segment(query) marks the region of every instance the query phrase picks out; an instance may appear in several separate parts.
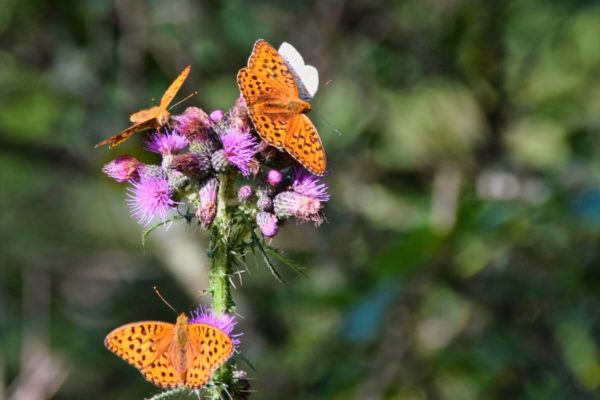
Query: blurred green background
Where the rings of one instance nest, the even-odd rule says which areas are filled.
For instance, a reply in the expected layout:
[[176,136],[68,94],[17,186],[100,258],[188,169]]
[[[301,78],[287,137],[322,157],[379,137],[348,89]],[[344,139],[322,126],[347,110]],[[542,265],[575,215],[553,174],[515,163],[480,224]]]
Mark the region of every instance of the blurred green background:
[[308,279],[285,270],[288,286],[277,283],[262,264],[253,264],[235,293],[243,334],[242,352],[257,369],[247,368],[256,399],[600,399],[600,2],[567,0],[480,1],[456,0],[192,1],[1,0],[0,13],[0,400],[144,398],[158,391],[135,370],[103,348],[103,336],[120,324],[145,319],[172,321],[176,318],[151,291],[155,284],[178,310],[188,310],[209,300],[202,294],[207,278],[206,235],[198,228],[180,223],[154,233],[144,249],[140,242],[142,228],[128,215],[125,188],[100,173],[101,166],[118,155],[131,154],[153,161],[139,150],[142,134],[114,150],[94,149],[93,144],[127,126],[127,114],[151,104],[188,62],[194,67],[179,97],[197,89],[200,94],[186,104],[226,110],[239,95],[234,79],[238,69],[244,66],[256,39],[291,42],[320,72],[322,84],[311,113],[326,146],[332,199],[326,207],[327,221],[319,230],[310,225],[286,225],[274,243],[305,267]]

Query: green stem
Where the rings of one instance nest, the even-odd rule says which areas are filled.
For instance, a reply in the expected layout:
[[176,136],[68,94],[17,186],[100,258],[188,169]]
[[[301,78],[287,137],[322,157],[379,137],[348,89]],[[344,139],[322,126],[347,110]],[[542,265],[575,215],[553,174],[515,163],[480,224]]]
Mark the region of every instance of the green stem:
[[[232,191],[232,180],[230,174],[222,173],[218,175],[219,185],[216,214],[211,231],[212,264],[209,275],[209,291],[212,296],[212,305],[214,312],[219,314],[235,312],[235,305],[232,298],[229,278],[232,266],[232,260],[230,252],[231,215],[226,207]],[[231,394],[233,381],[231,364],[227,363],[213,374],[214,382],[219,383],[211,390],[210,399],[219,400],[228,397],[221,388],[223,384]]]
[[209,275],[210,283],[210,290],[213,302],[213,309],[217,314],[230,313],[235,312],[235,306],[231,294],[231,289],[229,278],[231,271],[230,236],[232,220],[227,208],[227,204],[232,190],[232,182],[231,178],[227,173],[219,174],[219,185],[216,216],[213,223],[214,227],[211,231],[211,238],[213,254],[213,261]]

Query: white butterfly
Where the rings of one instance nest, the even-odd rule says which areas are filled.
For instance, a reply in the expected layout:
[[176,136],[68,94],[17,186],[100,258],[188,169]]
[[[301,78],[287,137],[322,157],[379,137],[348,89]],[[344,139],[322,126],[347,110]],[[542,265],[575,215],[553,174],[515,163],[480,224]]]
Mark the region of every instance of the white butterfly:
[[300,98],[307,101],[312,99],[317,92],[319,83],[318,71],[314,66],[305,64],[303,58],[297,50],[290,44],[284,41],[278,49],[279,54],[283,57],[293,74],[299,89]]

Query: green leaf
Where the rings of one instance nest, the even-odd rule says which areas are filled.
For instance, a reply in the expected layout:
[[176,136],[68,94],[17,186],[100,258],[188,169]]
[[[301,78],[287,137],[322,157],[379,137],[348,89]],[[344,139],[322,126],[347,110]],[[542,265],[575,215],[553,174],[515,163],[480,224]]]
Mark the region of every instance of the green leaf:
[[307,278],[308,277],[304,272],[302,267],[289,258],[282,254],[279,250],[272,247],[266,244],[265,246],[266,251],[295,272]]
[[261,255],[262,254],[266,264],[270,271],[276,278],[279,281],[287,286],[287,283],[280,274],[277,270],[275,266],[270,259],[267,254],[263,247],[259,244],[258,246],[261,251]]
[[184,393],[185,391],[189,391],[193,390],[188,388],[184,386],[182,387],[181,387],[164,391],[148,399],[149,400],[158,400],[167,399],[170,397]]
[[156,229],[159,227],[177,220],[184,219],[185,219],[185,215],[178,215],[170,218],[164,221],[159,222],[152,226],[142,232],[142,246],[145,247],[145,243],[146,237]]
[[235,356],[235,359],[238,359],[244,362],[251,370],[256,371],[256,369],[252,363],[251,364],[250,360],[243,355],[239,354],[240,355]]

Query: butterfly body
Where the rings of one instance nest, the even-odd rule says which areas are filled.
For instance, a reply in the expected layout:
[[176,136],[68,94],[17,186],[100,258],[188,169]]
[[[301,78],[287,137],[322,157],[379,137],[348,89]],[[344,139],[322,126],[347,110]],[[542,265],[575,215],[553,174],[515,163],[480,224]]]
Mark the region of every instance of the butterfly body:
[[269,144],[285,151],[311,172],[318,175],[324,175],[326,168],[325,153],[318,132],[310,120],[305,114],[311,109],[310,103],[301,98],[298,84],[295,78],[283,57],[267,42],[263,40],[258,40],[249,59],[247,67],[240,70],[237,77],[237,82],[248,109],[249,115],[257,132],[263,140]]
[[160,127],[167,123],[170,116],[169,111],[158,106],[154,106],[154,107],[140,111],[135,113],[130,116],[130,121],[135,124],[136,123],[141,123],[147,121],[152,121],[155,127]]
[[192,350],[190,347],[190,339],[187,330],[187,326],[188,322],[187,317],[182,313],[178,318],[174,328],[174,334],[170,339],[167,349],[167,353],[169,354],[171,363],[180,374],[183,382],[185,380],[187,371],[191,366],[192,358],[191,360]]
[[279,114],[286,113],[295,114],[304,113],[311,110],[311,105],[307,102],[293,98],[278,98],[266,98],[255,103],[254,107],[264,113],[271,114]]
[[206,384],[214,371],[224,363],[232,354],[234,349],[232,340],[223,332],[213,326],[205,324],[190,324],[186,315],[181,313],[174,324],[156,321],[143,321],[124,325],[112,331],[105,339],[105,346],[111,351],[138,369],[147,380],[162,388],[172,388],[182,386],[186,386],[190,388],[199,388]]
[[165,92],[162,97],[159,105],[146,109],[141,110],[131,115],[130,120],[133,125],[114,135],[102,141],[95,145],[96,148],[107,144],[110,148],[114,148],[129,138],[135,133],[150,129],[157,129],[163,126],[168,122],[170,115],[168,108],[170,104],[183,84],[192,67],[188,65],[173,82]]

